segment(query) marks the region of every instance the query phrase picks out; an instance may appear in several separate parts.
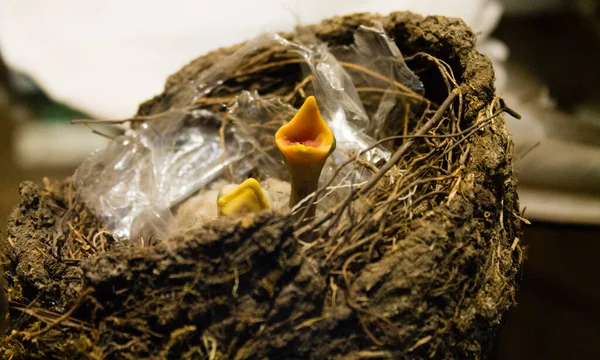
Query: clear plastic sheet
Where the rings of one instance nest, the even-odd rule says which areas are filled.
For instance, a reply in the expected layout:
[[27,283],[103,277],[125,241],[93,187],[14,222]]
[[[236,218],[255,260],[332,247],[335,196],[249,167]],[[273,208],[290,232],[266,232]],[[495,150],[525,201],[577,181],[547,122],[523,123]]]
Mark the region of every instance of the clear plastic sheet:
[[[74,183],[80,195],[94,212],[119,239],[131,239],[169,236],[178,231],[172,212],[173,207],[197,191],[220,179],[239,183],[252,172],[262,179],[287,180],[285,166],[273,140],[276,130],[292,118],[296,109],[277,98],[264,100],[255,92],[242,92],[226,114],[216,114],[206,110],[174,110],[152,120],[116,139],[105,149],[98,151],[83,163],[74,175]],[[277,35],[267,34],[248,42],[231,55],[221,60],[200,75],[197,81],[190,84],[189,104],[209,94],[220,85],[246,61],[249,55],[274,46],[280,47],[297,54],[305,60],[306,75],[312,75],[312,88],[324,118],[334,133],[337,143],[336,150],[328,160],[321,176],[322,184],[330,179],[337,166],[374,144],[375,129],[383,126],[391,109],[402,106],[402,97],[383,95],[376,115],[370,120],[355,86],[382,88],[381,76],[390,78],[417,92],[423,90],[417,77],[406,67],[395,44],[379,29],[361,27],[357,32],[354,46],[333,49],[336,56],[376,73],[380,76],[351,76],[326,45],[317,43],[302,45]],[[334,183],[334,188],[319,202],[328,206],[371,175],[368,171],[349,166],[342,171]],[[376,147],[360,156],[371,162],[388,159],[390,154],[384,147]],[[226,124],[224,138],[219,133],[223,120]]]
[[188,112],[170,112],[161,117],[145,123],[135,130],[130,130],[124,135],[113,140],[108,147],[92,154],[77,170],[74,175],[74,183],[78,192],[85,202],[116,236],[121,239],[136,238],[148,222],[159,236],[172,232],[169,208],[201,187],[220,177],[223,169],[231,163],[242,158],[240,145],[232,134],[227,134],[226,138],[231,155],[223,161],[219,132],[220,119],[213,113],[203,110]]
[[236,137],[236,146],[240,146],[245,157],[234,164],[236,171],[229,174],[230,178],[237,183],[243,181],[243,176],[255,167],[260,169],[260,178],[273,178],[288,181],[285,164],[274,142],[274,135],[279,128],[290,120],[298,110],[278,98],[268,99],[262,99],[257,92],[244,91],[238,96],[237,100],[228,112],[232,130]]
[[[291,44],[295,52],[304,58],[313,78],[313,88],[322,114],[336,138],[336,151],[332,154],[329,167],[346,160],[350,157],[367,148],[375,142],[366,132],[370,125],[370,120],[363,106],[352,79],[335,57],[330,53],[326,45],[320,44],[309,48],[295,44]],[[389,153],[381,147],[377,147],[365,154],[366,160],[373,162],[389,158]],[[359,173],[359,178],[353,180],[360,181],[364,174]]]
[[359,26],[354,35],[354,44],[347,46],[332,47],[331,52],[339,61],[347,66],[351,80],[355,87],[376,96],[374,113],[368,126],[364,131],[375,138],[380,138],[397,134],[402,129],[403,123],[397,119],[404,119],[404,112],[416,113],[420,108],[424,91],[423,85],[419,79],[407,66],[398,47],[380,26],[371,27]]

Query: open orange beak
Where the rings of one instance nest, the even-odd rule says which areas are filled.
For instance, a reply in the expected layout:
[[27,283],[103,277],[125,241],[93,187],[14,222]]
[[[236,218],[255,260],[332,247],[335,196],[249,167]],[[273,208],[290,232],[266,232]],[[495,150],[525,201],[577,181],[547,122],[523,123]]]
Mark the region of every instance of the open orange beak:
[[250,178],[238,186],[234,185],[227,185],[222,188],[217,201],[220,216],[229,215],[239,215],[271,208],[269,200],[257,180]]
[[283,154],[287,161],[296,164],[311,165],[327,158],[331,152],[335,149],[335,139],[333,134],[321,116],[316,100],[313,95],[307,98],[302,106],[291,121],[279,129],[275,136],[277,146]]
[[294,206],[301,200],[316,190],[321,172],[326,160],[335,149],[335,137],[321,116],[315,97],[310,95],[291,121],[279,129],[275,136],[275,142],[284,157],[291,179],[290,207]]

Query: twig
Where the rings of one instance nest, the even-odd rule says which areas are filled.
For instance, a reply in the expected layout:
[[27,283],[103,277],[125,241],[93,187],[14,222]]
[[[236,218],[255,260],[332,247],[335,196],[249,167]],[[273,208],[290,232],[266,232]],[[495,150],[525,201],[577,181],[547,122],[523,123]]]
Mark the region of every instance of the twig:
[[541,143],[540,141],[539,141],[535,143],[535,144],[531,146],[520,155],[517,160],[521,160],[530,153],[538,147]]
[[94,292],[94,288],[90,287],[83,291],[75,304],[64,314],[51,323],[43,329],[35,332],[29,332],[25,331],[19,333],[24,336],[25,339],[30,339],[41,336],[56,326],[68,319],[72,314],[81,304],[85,298],[89,295]]
[[308,75],[299,83],[295,86],[294,91],[289,94],[285,99],[285,101],[289,103],[294,97],[296,94],[298,92],[310,81],[313,79],[313,75]]
[[522,118],[521,115],[514,110],[507,106],[504,99],[502,98],[499,99],[501,107],[505,109],[505,112],[516,119],[520,120]]
[[357,64],[346,62],[340,61],[339,63],[344,67],[360,71],[373,77],[386,82],[404,91],[407,95],[426,102],[430,102],[421,95],[417,93],[403,84],[379,73]]
[[518,219],[524,223],[528,225],[531,225],[531,222],[527,219],[523,217],[518,215],[517,213],[513,212],[513,215]]
[[429,102],[430,101],[414,92],[409,92],[397,90],[379,88],[369,87],[357,87],[355,90],[359,93],[380,93],[397,95],[401,96],[405,96],[409,98],[416,99],[416,100]]
[[145,115],[136,115],[135,117],[123,119],[75,119],[71,120],[71,124],[82,124],[86,123],[99,124],[122,124],[126,122],[144,121],[159,118],[169,113],[186,112],[192,109],[188,107],[179,109],[174,108],[161,112],[155,114]]
[[[10,304],[10,308],[12,309],[33,317],[47,324],[60,317],[62,315],[44,309],[38,308],[30,308],[30,305],[25,305],[11,301]],[[67,319],[62,322],[62,325],[88,331],[91,331],[92,329],[90,325],[82,321],[75,319]]]

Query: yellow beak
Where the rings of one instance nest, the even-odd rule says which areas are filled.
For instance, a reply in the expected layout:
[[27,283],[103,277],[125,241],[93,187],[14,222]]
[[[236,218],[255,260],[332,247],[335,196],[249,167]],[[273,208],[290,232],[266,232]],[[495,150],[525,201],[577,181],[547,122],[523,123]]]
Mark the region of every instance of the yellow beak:
[[222,188],[217,201],[220,216],[229,215],[239,215],[271,208],[270,201],[256,179],[250,177],[238,186],[234,185],[227,185]]
[[301,200],[316,190],[321,172],[326,160],[335,149],[335,137],[321,116],[315,97],[310,95],[291,121],[279,129],[275,136],[275,142],[284,157],[291,179],[292,188],[290,198],[290,207],[294,206]]

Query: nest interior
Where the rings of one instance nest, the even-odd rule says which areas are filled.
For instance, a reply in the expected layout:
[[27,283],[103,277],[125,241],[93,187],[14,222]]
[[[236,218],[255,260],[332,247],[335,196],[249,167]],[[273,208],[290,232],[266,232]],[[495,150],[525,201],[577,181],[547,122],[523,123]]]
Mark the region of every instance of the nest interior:
[[[397,151],[394,164],[373,166],[373,181],[353,194],[339,209],[329,209],[300,229],[289,215],[267,212],[241,218],[221,219],[176,237],[146,247],[116,242],[76,195],[71,182],[45,182],[40,186],[25,182],[21,187],[21,201],[9,219],[8,236],[1,243],[8,295],[0,308],[8,316],[3,325],[9,329],[1,341],[5,358],[226,359],[320,359],[479,358],[489,354],[492,337],[505,311],[513,304],[522,260],[519,213],[510,142],[502,120],[503,102],[494,95],[494,75],[490,61],[475,50],[475,36],[462,20],[400,12],[384,16],[361,14],[333,18],[305,29],[315,33],[320,40],[336,45],[352,43],[354,30],[360,25],[380,24],[395,40],[410,68],[418,73],[425,86],[426,105],[417,115],[397,114],[401,132],[387,142]],[[218,108],[243,90],[256,90],[264,97],[278,96],[297,107],[310,90],[297,61],[289,61],[291,56],[275,48],[261,50],[207,97],[194,104],[194,108]],[[168,79],[163,93],[141,105],[138,115],[145,116],[189,106],[189,82],[238,47],[218,50],[196,59]],[[307,227],[321,235],[309,242],[298,240]],[[367,107],[373,95],[367,91],[360,94]]]

